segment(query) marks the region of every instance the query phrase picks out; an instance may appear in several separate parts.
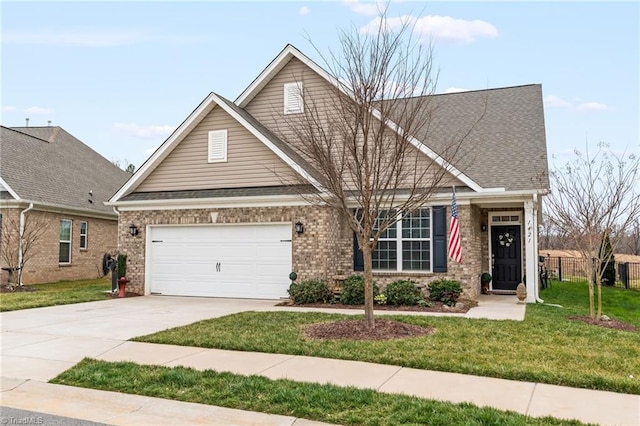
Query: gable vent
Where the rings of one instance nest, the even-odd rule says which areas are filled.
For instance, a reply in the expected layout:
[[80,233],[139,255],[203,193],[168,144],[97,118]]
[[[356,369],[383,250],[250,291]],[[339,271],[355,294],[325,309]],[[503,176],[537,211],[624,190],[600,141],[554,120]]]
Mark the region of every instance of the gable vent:
[[302,113],[304,112],[303,91],[303,82],[284,83],[284,114]]
[[208,163],[221,162],[227,162],[227,129],[221,130],[209,131],[208,136]]

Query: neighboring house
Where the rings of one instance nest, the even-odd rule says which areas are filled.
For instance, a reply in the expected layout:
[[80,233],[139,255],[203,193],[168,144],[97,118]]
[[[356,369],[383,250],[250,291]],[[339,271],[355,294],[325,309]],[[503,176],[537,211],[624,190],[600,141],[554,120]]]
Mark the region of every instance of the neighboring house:
[[[2,248],[19,252],[17,235],[20,231],[20,223],[25,224],[24,232],[37,225],[44,225],[44,232],[29,251],[33,256],[27,262],[23,271],[22,280],[24,284],[49,282],[99,277],[102,273],[102,260],[105,253],[117,250],[117,212],[104,204],[131,175],[117,167],[60,127],[20,127],[10,128],[2,126],[0,142],[0,193],[1,233],[13,233],[11,247]],[[7,282],[7,271],[3,271],[2,282]],[[7,268],[3,260],[2,267]]]
[[[305,114],[290,88],[305,87],[298,97],[328,92],[335,79],[293,46],[287,46],[233,103],[212,92],[132,177],[108,202],[120,212],[120,250],[129,254],[130,288],[141,294],[258,298],[286,298],[290,271],[296,271],[299,280],[314,278],[338,280],[362,269],[362,261],[351,231],[329,208],[309,202],[300,192],[315,191],[313,175],[300,154],[275,135],[283,112]],[[437,107],[428,140],[423,134],[412,135],[430,145],[418,153],[430,162],[451,136],[464,130],[476,112],[485,113],[464,143],[473,149],[463,168],[452,168],[446,186],[435,193],[427,206],[412,214],[427,231],[409,243],[399,231],[374,253],[374,278],[380,285],[404,277],[424,283],[442,276],[460,280],[468,297],[478,297],[481,272],[493,272],[492,291],[513,292],[526,273],[529,303],[536,300],[538,265],[537,231],[541,213],[541,197],[549,191],[548,173],[541,85],[511,87],[432,96]],[[463,253],[461,265],[448,259],[446,255],[453,185],[456,187]],[[405,252],[412,252],[421,262],[402,261]],[[291,184],[301,177],[308,178],[308,186]],[[140,232],[137,236],[126,235],[132,226]]]

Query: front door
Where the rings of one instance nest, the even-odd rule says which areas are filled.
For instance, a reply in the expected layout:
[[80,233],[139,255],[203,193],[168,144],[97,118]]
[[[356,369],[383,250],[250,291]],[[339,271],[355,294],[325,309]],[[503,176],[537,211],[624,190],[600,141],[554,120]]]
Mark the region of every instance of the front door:
[[499,290],[515,291],[519,283],[522,282],[521,261],[521,252],[520,225],[491,226],[492,262],[492,290]]

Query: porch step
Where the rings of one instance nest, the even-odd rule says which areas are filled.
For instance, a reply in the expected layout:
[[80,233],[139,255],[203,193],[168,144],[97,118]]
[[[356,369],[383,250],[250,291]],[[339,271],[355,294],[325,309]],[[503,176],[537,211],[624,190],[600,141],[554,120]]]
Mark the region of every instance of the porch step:
[[515,290],[493,290],[492,289],[491,294],[502,295],[515,295],[517,294]]

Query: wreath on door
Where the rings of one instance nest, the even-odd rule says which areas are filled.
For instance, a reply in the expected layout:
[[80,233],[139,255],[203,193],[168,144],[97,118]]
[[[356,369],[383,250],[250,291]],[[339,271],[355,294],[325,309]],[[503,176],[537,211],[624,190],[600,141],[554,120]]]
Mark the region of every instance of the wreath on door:
[[514,239],[513,235],[507,232],[508,233],[500,234],[498,237],[498,242],[500,246],[509,247],[512,245]]

